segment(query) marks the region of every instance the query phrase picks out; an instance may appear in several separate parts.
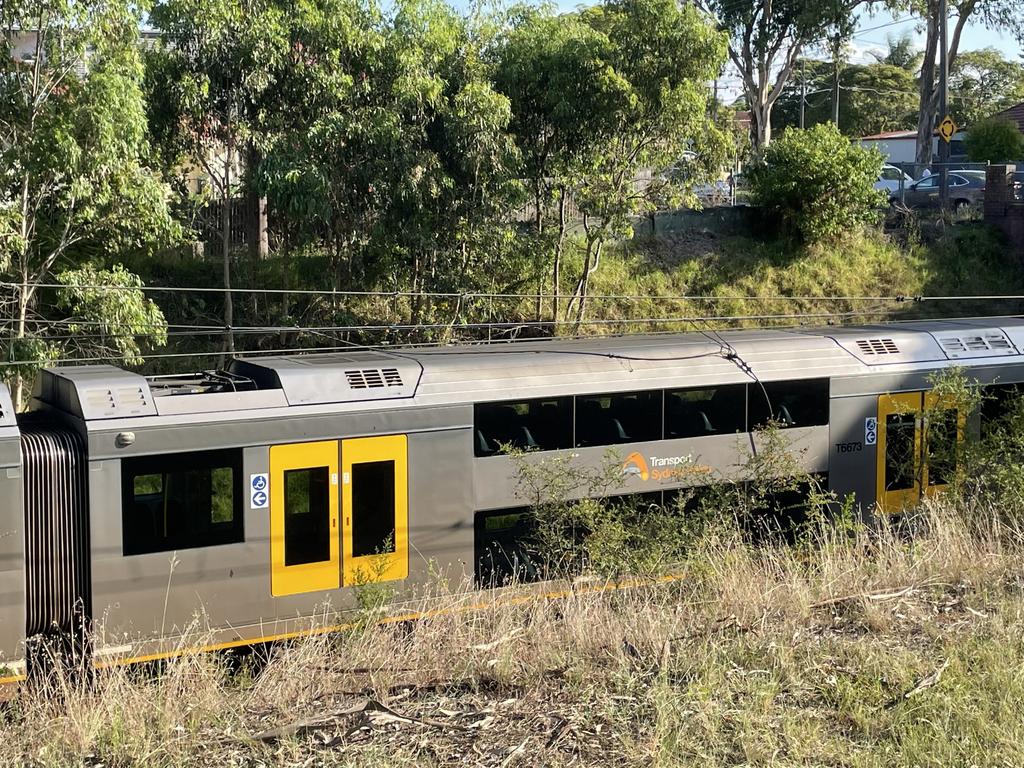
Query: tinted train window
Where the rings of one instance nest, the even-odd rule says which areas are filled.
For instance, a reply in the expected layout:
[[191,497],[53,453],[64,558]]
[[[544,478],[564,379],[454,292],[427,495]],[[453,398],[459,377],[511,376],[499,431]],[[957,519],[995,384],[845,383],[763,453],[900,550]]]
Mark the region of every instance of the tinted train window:
[[885,471],[885,491],[907,490],[915,487],[917,467],[916,422],[917,416],[915,411],[908,413],[891,413],[886,415],[885,457],[884,461]]
[[705,389],[670,390],[665,393],[665,438],[685,438],[741,432],[745,431],[746,391],[745,385],[737,384]]
[[928,485],[945,485],[951,481],[956,470],[959,446],[958,441],[959,422],[957,409],[934,410],[928,414],[928,424],[926,433],[927,455],[927,473]]
[[132,555],[218,545],[244,541],[244,534],[240,484],[241,472],[241,451],[226,450],[123,459],[121,464],[122,492],[123,554]]
[[829,413],[829,379],[809,379],[811,380],[767,382],[762,385],[755,383],[749,384],[750,410],[750,421],[751,429],[765,425],[769,420],[774,419],[782,428],[827,425]]
[[330,507],[329,466],[284,470],[284,516],[285,566],[299,565],[330,560]]
[[985,387],[980,405],[981,433],[983,437],[991,433],[992,428],[998,424],[1000,420],[1012,413],[1015,405],[1024,394],[1024,385],[1018,384],[1000,384]]
[[391,460],[351,464],[352,499],[352,556],[357,557],[394,552],[396,531],[395,518],[395,462]]
[[474,526],[475,550],[475,576],[477,585],[486,588],[502,586],[514,582],[531,582],[541,580],[542,574],[534,554],[534,541],[536,525],[534,514],[529,508],[521,507],[476,513]]
[[526,401],[476,404],[474,411],[474,452],[476,456],[489,456],[500,452],[502,445],[508,444],[515,448],[527,450],[554,450],[572,447],[572,399],[569,397],[527,400]]
[[581,447],[653,440],[659,440],[662,436],[662,391],[652,391],[583,396],[576,398],[575,428],[576,445]]

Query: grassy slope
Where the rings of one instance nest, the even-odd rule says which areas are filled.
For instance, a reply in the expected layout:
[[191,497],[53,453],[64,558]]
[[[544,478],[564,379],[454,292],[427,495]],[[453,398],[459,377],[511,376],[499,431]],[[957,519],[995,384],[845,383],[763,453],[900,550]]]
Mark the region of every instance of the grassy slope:
[[[836,301],[783,301],[766,298],[776,296],[838,297],[857,296],[979,295],[1020,291],[1024,284],[1024,271],[1006,251],[1000,239],[981,224],[962,224],[950,234],[924,245],[901,246],[885,235],[852,233],[838,244],[805,248],[759,239],[691,234],[637,239],[611,251],[595,276],[593,294],[636,294],[648,297],[696,295],[759,297],[741,300],[697,301],[592,301],[589,316],[603,318],[691,316],[754,314],[795,314],[870,311],[869,318],[931,316],[1016,312],[1017,304],[985,302],[920,304]],[[798,320],[783,318],[779,322],[792,325]]]
[[[452,613],[410,625],[374,626],[339,637],[314,639],[282,650],[259,672],[229,675],[217,657],[206,655],[173,662],[157,680],[117,670],[102,672],[92,689],[68,687],[57,698],[26,691],[12,700],[0,733],[0,764],[147,766],[225,765],[332,766],[459,765],[516,766],[561,765],[679,766],[690,765],[1009,766],[1024,763],[1024,593],[1021,577],[1024,555],[1019,531],[989,522],[985,512],[933,508],[923,528],[929,532],[911,545],[885,530],[876,538],[828,537],[818,549],[751,549],[729,532],[710,535],[683,566],[684,579],[661,586],[499,606],[469,613]],[[253,735],[296,722],[307,728],[277,739],[252,740]]]

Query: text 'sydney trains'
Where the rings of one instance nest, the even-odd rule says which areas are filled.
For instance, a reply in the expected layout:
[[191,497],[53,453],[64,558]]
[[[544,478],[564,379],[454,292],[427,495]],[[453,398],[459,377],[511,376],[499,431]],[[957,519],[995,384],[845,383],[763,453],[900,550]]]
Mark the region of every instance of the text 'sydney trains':
[[[774,418],[806,471],[821,475],[840,497],[852,493],[862,510],[897,508],[942,485],[943,472],[907,471],[905,456],[924,450],[921,432],[935,370],[963,365],[971,378],[993,388],[1024,380],[1024,319],[998,318],[835,328],[657,335],[234,359],[222,373],[148,378],[107,365],[52,368],[41,372],[30,412],[16,416],[8,393],[0,387],[0,661],[9,679],[24,675],[27,637],[70,630],[83,618],[97,628],[92,650],[95,661],[153,659],[180,647],[176,639],[201,611],[213,628],[209,648],[249,644],[298,633],[327,601],[337,610],[354,605],[353,586],[366,578],[421,584],[438,563],[488,584],[495,566],[494,552],[508,543],[517,521],[517,462],[572,452],[579,466],[601,467],[610,445],[623,457],[621,493],[662,494],[727,475],[750,455],[754,426]],[[980,413],[958,415],[968,431],[979,429]],[[528,450],[521,460],[501,452],[508,443]],[[693,462],[708,472],[678,471]]]

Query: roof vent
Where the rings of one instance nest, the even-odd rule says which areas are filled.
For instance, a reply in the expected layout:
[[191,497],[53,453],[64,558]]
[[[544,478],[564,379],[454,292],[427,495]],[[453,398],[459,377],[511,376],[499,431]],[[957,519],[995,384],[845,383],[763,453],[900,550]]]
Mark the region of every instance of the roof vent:
[[1015,354],[1014,347],[1003,333],[996,331],[987,331],[980,333],[957,336],[939,336],[938,339],[943,350],[950,358],[986,356],[1006,354]]
[[262,356],[257,358],[232,360],[230,370],[234,375],[243,376],[254,381],[259,389],[281,389],[289,405],[374,401],[414,397],[423,372],[422,365],[416,360],[386,352],[360,350],[337,353],[279,356]]
[[345,375],[350,387],[354,389],[361,389],[395,387],[404,386],[398,368],[379,369],[375,368],[368,369],[346,370]]
[[139,408],[144,408],[147,404],[147,398],[146,393],[141,386],[130,386],[117,388],[116,394],[119,405],[130,409]]
[[899,350],[897,346],[892,338],[875,338],[871,339],[860,339],[856,341],[857,346],[860,352],[869,355],[898,354]]

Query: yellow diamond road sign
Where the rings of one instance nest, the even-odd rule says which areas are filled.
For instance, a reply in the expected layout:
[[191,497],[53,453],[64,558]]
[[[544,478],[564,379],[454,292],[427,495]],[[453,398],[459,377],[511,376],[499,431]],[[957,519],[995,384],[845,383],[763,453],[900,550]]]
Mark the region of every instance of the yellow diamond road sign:
[[957,130],[957,127],[951,117],[947,115],[940,123],[937,129],[940,136],[948,143]]

